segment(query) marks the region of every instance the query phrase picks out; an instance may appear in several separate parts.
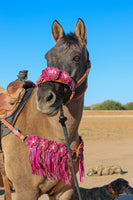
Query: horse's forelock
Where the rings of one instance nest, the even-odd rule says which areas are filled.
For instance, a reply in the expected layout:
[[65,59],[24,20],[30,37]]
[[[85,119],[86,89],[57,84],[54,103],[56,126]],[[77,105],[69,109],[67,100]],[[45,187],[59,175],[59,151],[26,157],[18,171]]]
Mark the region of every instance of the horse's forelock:
[[70,45],[78,45],[79,43],[79,41],[77,37],[74,33],[72,33],[72,32],[68,34],[63,37],[63,42]]

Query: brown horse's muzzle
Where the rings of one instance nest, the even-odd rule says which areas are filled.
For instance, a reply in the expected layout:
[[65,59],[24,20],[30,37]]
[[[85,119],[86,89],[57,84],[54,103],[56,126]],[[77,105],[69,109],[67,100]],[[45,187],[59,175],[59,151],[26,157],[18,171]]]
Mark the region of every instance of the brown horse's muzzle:
[[46,115],[53,116],[57,114],[62,103],[62,94],[60,94],[58,96],[57,92],[59,93],[58,88],[56,92],[55,86],[56,85],[50,82],[45,82],[47,83],[43,83],[41,87],[38,88],[37,92],[36,101],[37,105],[37,109],[41,112]]

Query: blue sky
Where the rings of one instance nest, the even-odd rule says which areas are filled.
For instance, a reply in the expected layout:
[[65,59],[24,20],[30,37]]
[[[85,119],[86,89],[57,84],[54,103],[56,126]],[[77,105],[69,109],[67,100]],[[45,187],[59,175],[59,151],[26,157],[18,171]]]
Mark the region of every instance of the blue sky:
[[88,106],[92,104],[99,103],[109,99],[121,102],[123,104],[133,101],[133,0],[84,0],[80,1],[76,0],[58,1],[24,0],[22,1],[10,0],[0,1],[0,85],[5,88],[7,87],[8,83],[16,79],[17,75],[20,70],[28,70],[28,79],[29,79],[35,82],[40,75],[41,71],[46,67],[46,61],[44,56],[48,50],[52,48],[55,44],[53,40],[51,30],[52,24],[55,19],[63,26],[65,33],[73,32],[79,16],[84,21],[87,31],[87,48],[90,54],[90,58],[92,65],[88,81],[88,88],[85,97],[85,105]]

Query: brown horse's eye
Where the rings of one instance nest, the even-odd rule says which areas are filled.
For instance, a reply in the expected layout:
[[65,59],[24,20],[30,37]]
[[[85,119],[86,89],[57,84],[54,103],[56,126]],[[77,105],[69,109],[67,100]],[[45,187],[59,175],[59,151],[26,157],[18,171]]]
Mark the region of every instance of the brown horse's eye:
[[76,62],[79,62],[80,61],[80,57],[78,56],[76,56],[72,59]]

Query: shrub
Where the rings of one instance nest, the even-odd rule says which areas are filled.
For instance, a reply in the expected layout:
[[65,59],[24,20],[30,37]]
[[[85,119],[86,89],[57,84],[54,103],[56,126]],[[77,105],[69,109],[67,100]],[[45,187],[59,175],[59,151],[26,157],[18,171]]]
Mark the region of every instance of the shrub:
[[125,105],[124,106],[126,110],[133,110],[133,102],[129,102],[131,103],[128,103]]
[[125,109],[124,105],[123,107],[121,103],[111,100],[106,100],[108,101],[105,101],[102,103],[94,107],[93,110],[125,110]]
[[88,106],[84,106],[84,108],[82,109],[86,110],[90,110],[90,107]]

